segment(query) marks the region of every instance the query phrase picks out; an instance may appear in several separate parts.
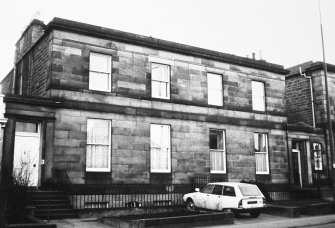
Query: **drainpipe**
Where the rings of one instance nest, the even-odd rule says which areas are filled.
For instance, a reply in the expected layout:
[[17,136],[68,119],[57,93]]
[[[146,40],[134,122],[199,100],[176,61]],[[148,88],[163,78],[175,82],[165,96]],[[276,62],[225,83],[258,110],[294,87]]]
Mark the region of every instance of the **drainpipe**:
[[304,73],[302,73],[301,67],[299,67],[300,75],[309,80],[310,88],[311,100],[312,110],[312,114],[313,128],[315,128],[315,115],[314,102],[314,98],[312,86],[312,77],[310,76],[306,76],[306,74]]
[[289,143],[288,128],[288,123],[286,123],[286,145],[287,149],[288,167],[288,180],[290,186],[291,184],[291,171],[290,158]]

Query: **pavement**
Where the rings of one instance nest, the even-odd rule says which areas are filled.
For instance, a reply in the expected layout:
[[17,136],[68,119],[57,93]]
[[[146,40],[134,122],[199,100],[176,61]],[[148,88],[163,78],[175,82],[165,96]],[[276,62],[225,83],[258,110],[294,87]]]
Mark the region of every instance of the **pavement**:
[[[298,218],[290,218],[263,213],[257,218],[252,218],[247,215],[241,215],[235,219],[235,225],[215,225],[209,227],[216,228],[220,227],[225,228],[246,228],[244,227],[253,228],[265,228],[269,227],[274,228],[284,228],[292,227],[290,228],[303,227],[335,227],[335,214],[328,215],[314,216],[302,216]],[[112,227],[98,222],[97,223],[96,218],[89,218],[87,219],[80,218],[76,219],[72,219],[50,220],[49,223],[57,224],[57,228],[110,228]],[[204,226],[196,226],[200,228]]]

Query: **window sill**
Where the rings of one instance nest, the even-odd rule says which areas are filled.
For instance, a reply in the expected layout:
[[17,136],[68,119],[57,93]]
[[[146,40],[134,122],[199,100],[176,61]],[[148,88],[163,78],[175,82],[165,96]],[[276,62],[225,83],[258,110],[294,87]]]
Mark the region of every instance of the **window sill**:
[[226,173],[225,169],[224,171],[215,170],[211,170],[210,173],[217,174],[226,174]]

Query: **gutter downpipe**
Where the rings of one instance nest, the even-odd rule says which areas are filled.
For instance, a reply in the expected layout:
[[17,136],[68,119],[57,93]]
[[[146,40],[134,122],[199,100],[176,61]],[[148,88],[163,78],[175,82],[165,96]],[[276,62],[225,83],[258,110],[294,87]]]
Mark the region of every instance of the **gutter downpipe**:
[[312,114],[313,128],[315,128],[315,115],[314,100],[314,96],[312,86],[312,78],[311,76],[307,76],[306,73],[302,73],[301,67],[299,67],[299,69],[300,75],[309,80],[310,88],[311,100],[312,110]]

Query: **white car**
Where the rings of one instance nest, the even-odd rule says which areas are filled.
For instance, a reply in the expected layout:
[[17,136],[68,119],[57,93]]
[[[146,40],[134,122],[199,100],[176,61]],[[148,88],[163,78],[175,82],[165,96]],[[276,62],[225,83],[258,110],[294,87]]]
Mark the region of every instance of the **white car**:
[[195,189],[196,192],[185,194],[182,199],[186,202],[188,210],[193,210],[196,208],[200,208],[221,211],[227,211],[232,210],[236,215],[241,212],[242,213],[249,213],[253,217],[257,217],[260,215],[262,207],[265,207],[265,197],[256,185],[248,184],[244,183],[222,182],[215,183],[210,183],[205,186],[200,192],[198,188]]

